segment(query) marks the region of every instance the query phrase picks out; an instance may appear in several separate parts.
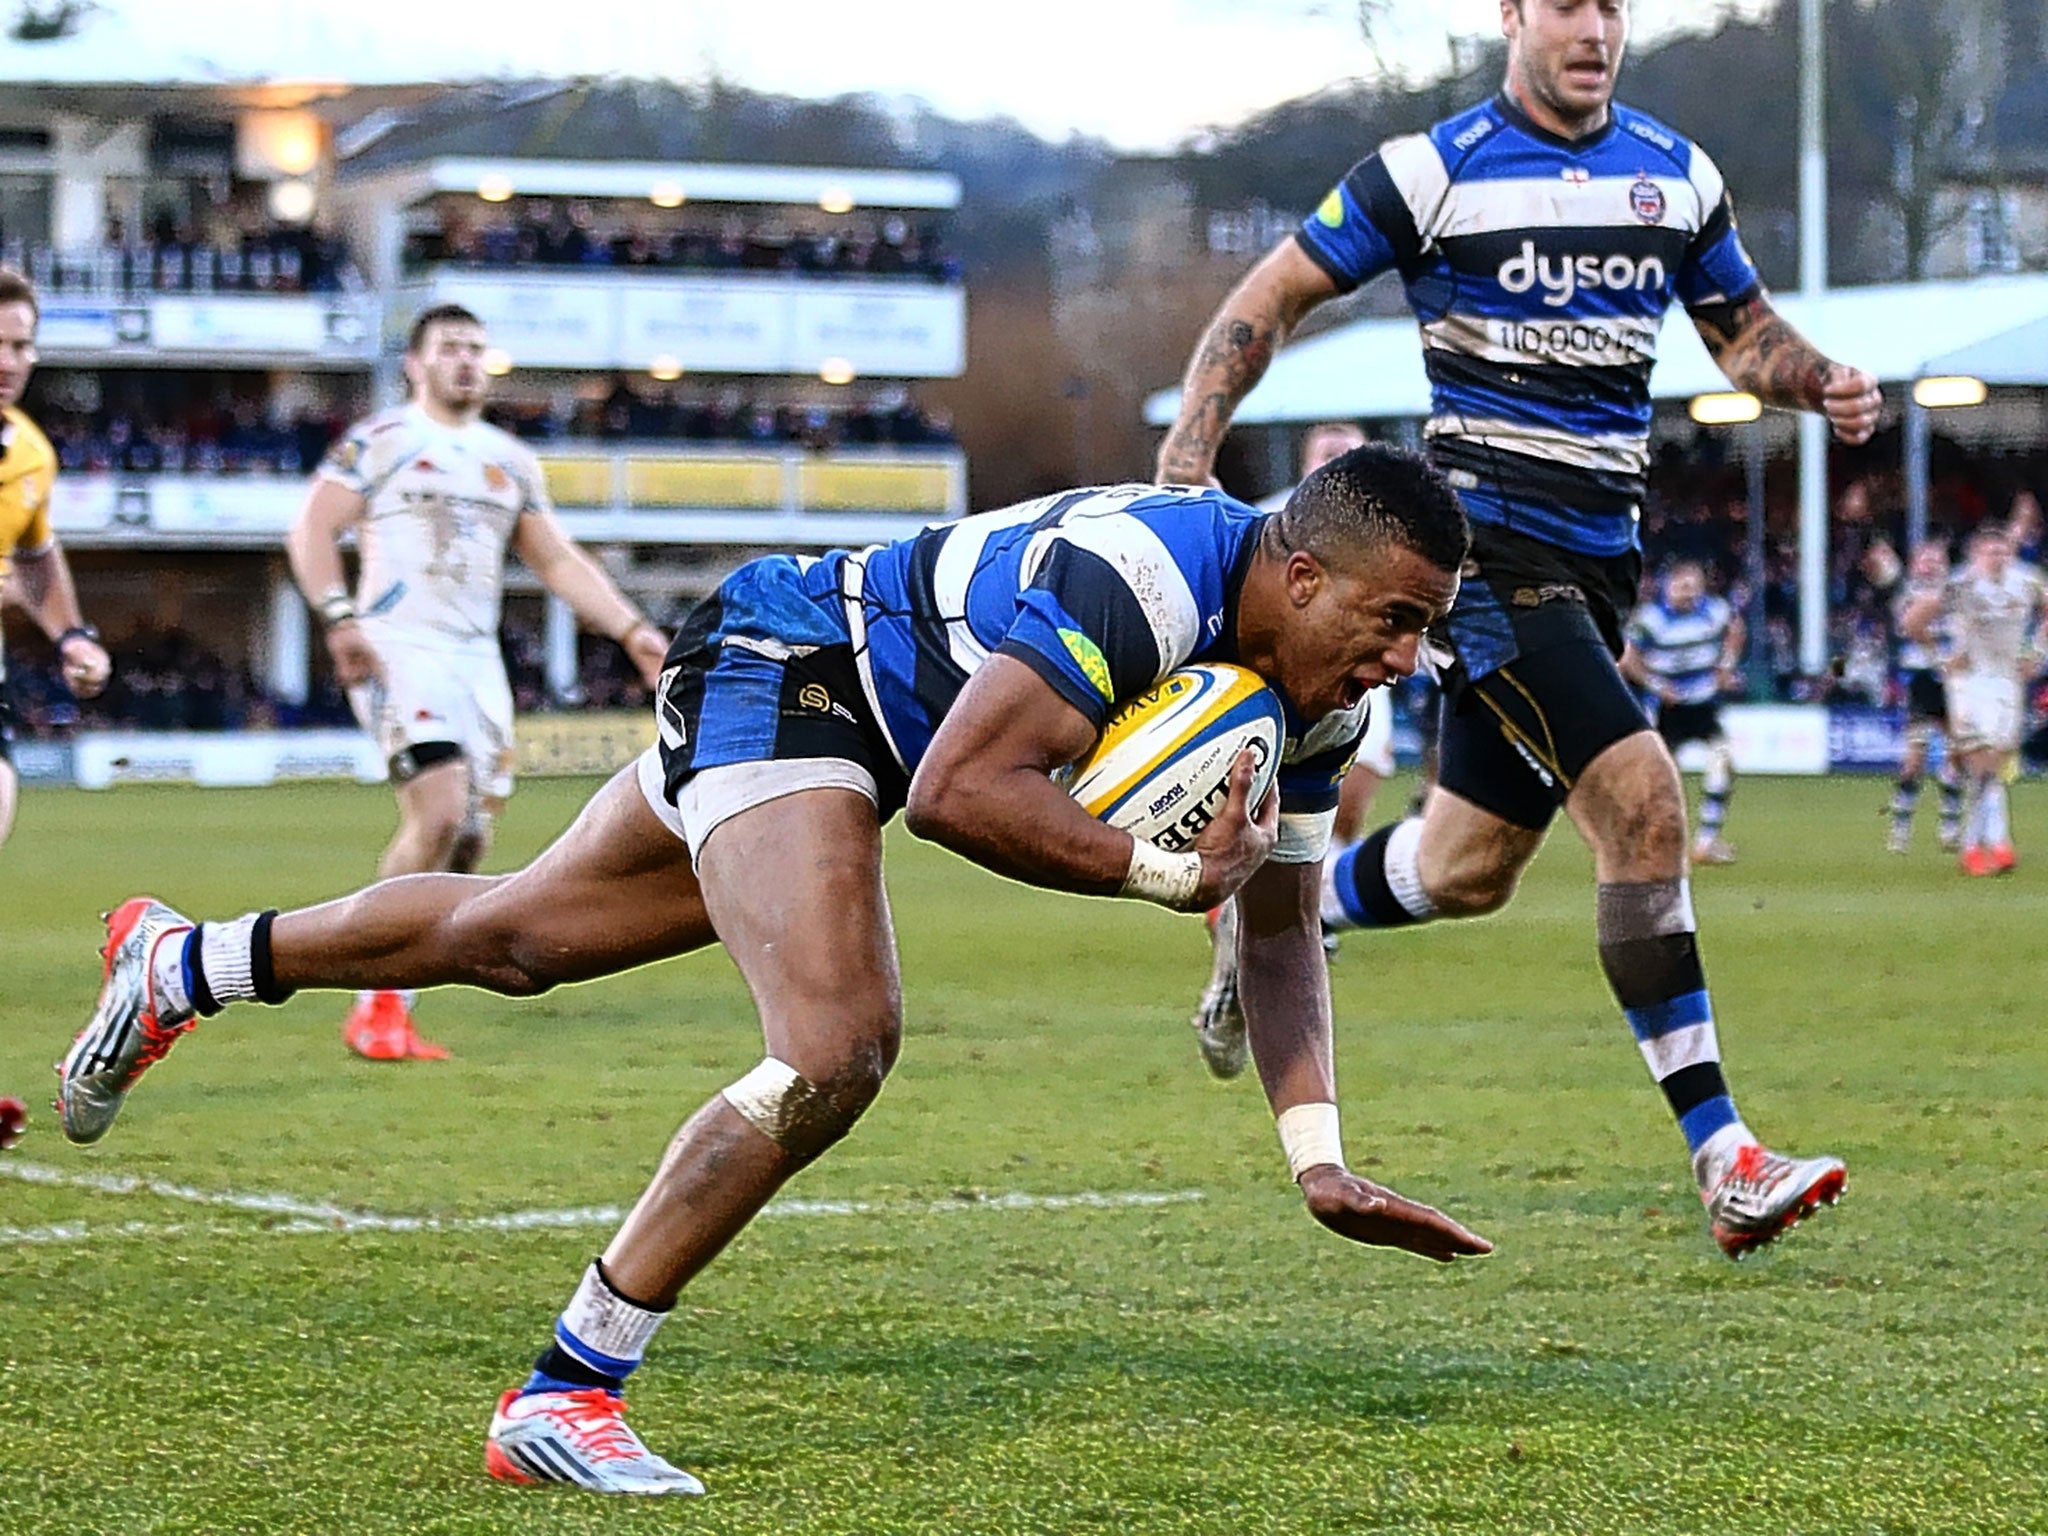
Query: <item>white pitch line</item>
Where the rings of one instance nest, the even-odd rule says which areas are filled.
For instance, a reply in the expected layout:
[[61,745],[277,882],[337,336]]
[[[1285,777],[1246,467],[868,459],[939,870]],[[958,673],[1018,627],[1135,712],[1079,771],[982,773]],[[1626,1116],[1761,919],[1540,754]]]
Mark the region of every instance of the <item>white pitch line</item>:
[[[215,1223],[202,1227],[131,1222],[109,1227],[68,1221],[35,1228],[0,1226],[0,1246],[83,1241],[108,1237],[152,1237],[199,1231],[207,1235],[300,1235],[369,1232],[424,1232],[521,1231],[617,1226],[625,1212],[618,1206],[526,1210],[469,1217],[389,1215],[281,1194],[214,1191],[139,1176],[71,1172],[51,1166],[0,1160],[0,1176],[40,1186],[82,1189],[101,1194],[149,1197],[286,1219],[259,1226]],[[930,1215],[977,1211],[1042,1211],[1135,1209],[1190,1203],[1205,1198],[1201,1190],[1099,1192],[1041,1195],[1017,1192],[988,1196],[957,1195],[929,1201],[871,1201],[785,1198],[770,1203],[760,1214],[770,1218]]]

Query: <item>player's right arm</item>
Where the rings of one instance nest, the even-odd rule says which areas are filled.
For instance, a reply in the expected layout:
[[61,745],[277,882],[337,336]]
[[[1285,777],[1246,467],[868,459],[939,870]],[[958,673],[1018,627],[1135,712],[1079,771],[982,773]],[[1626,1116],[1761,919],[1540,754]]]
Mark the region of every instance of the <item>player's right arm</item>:
[[[910,830],[998,873],[1039,886],[1088,894],[1149,894],[1131,885],[1142,855],[1132,835],[1095,820],[1049,776],[1090,751],[1100,727],[1021,659],[999,652],[976,669],[949,711],[913,776],[904,817]],[[1271,795],[1255,820],[1246,804],[1253,764],[1246,753],[1233,770],[1231,794],[1224,808],[1193,845],[1200,860],[1200,877],[1181,899],[1163,903],[1188,911],[1202,911],[1233,894],[1266,857],[1277,835],[1278,795]]]
[[381,663],[360,626],[348,588],[338,542],[346,531],[362,524],[368,502],[363,494],[323,474],[314,480],[303,507],[287,534],[286,548],[294,579],[309,606],[321,617],[337,679],[349,688],[381,675]]
[[1160,483],[1214,485],[1215,457],[1238,405],[1263,376],[1275,352],[1308,313],[1341,290],[1331,276],[1291,237],[1263,258],[1230,293],[1210,321],[1185,373],[1178,417],[1158,450],[1155,477]]
[[1934,630],[1943,606],[1945,592],[1937,586],[1916,591],[1906,599],[1898,614],[1898,628],[1906,637],[1921,644],[1933,644],[1935,639]]

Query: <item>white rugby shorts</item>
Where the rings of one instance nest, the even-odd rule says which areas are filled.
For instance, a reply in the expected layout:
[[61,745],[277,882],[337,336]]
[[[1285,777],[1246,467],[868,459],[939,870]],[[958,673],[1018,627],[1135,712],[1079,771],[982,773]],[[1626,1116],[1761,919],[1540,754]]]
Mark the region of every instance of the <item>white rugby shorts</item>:
[[636,764],[636,781],[648,805],[665,828],[688,845],[694,867],[701,858],[704,843],[722,823],[756,806],[804,791],[827,788],[850,790],[877,804],[881,796],[872,774],[863,765],[844,758],[795,758],[723,764],[696,771],[682,786],[674,803],[667,799],[659,746],[647,748]]
[[515,738],[513,702],[502,659],[495,646],[461,647],[419,644],[365,625],[365,633],[382,663],[382,678],[349,690],[349,701],[360,726],[375,739],[394,782],[402,782],[418,770],[412,755],[415,748],[449,742],[463,752],[475,798],[501,801],[512,793]]
[[2010,752],[2018,749],[2024,716],[2022,687],[2017,678],[1973,672],[1958,674],[1947,679],[1950,749],[1959,753],[1987,750]]

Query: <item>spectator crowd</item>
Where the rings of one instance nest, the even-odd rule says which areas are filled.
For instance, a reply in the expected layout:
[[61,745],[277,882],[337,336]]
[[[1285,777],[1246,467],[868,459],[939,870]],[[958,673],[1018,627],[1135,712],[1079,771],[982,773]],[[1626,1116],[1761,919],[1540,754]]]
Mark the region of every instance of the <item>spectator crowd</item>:
[[529,199],[506,203],[480,217],[465,209],[442,205],[432,226],[412,230],[404,245],[404,262],[413,271],[436,263],[492,267],[537,266],[564,267],[590,266],[709,271],[788,273],[816,276],[919,276],[938,281],[958,281],[962,271],[932,225],[916,226],[901,214],[845,219],[829,228],[729,212],[713,223],[693,213],[663,224],[650,219],[638,201],[627,209],[580,200]]

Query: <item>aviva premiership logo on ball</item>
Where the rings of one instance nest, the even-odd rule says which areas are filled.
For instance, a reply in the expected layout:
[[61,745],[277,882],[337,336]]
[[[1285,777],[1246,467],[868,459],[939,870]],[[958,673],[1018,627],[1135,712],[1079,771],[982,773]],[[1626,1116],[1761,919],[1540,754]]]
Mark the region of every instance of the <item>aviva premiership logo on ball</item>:
[[1270,788],[1277,773],[1285,735],[1284,714],[1277,696],[1250,670],[1230,664],[1200,664],[1171,673],[1154,688],[1121,706],[1105,723],[1099,741],[1089,755],[1059,776],[1065,787],[1091,815],[1167,850],[1185,849],[1207,827],[1228,797],[1230,772],[1240,752],[1250,752],[1255,766],[1251,805],[1255,808]]

